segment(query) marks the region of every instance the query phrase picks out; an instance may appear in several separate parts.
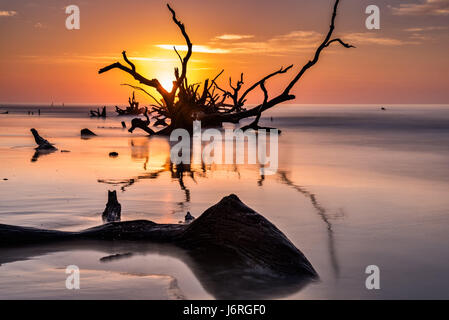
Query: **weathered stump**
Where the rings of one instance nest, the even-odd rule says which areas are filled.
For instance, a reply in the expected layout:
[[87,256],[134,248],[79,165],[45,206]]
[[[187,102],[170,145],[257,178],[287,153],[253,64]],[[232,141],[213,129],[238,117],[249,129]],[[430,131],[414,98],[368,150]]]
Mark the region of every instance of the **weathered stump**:
[[86,128],[82,129],[80,133],[81,135],[81,137],[89,137],[98,136],[95,133],[90,130]]
[[102,215],[103,222],[111,222],[120,221],[121,217],[121,206],[117,199],[117,195],[115,190],[113,191],[108,191],[108,203],[107,201],[106,207]]
[[36,129],[32,128],[30,130],[34,137],[35,141],[38,146],[38,147],[34,149],[38,150],[57,150],[57,148],[52,144],[48,141],[40,136]]

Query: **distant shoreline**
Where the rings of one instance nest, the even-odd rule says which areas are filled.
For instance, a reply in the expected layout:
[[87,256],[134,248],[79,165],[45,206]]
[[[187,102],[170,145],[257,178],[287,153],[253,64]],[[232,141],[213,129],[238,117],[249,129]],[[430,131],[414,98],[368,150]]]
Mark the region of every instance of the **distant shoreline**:
[[[292,104],[284,103],[286,104],[281,104],[274,109],[274,110],[280,107],[347,107],[379,107],[383,106],[400,107],[422,107],[426,106],[433,107],[449,107],[449,103],[432,103],[400,104],[390,103],[368,104]],[[64,107],[62,104],[54,104],[52,107],[51,104],[45,103],[0,103],[0,109],[9,108],[23,107],[44,108],[52,108],[56,109],[70,107],[83,107],[87,108],[102,107],[104,106],[109,107],[113,107],[117,106],[126,105],[126,103],[121,102],[119,103],[102,103],[104,104],[94,103],[91,104],[87,103],[64,103]],[[249,106],[253,106],[251,103]]]

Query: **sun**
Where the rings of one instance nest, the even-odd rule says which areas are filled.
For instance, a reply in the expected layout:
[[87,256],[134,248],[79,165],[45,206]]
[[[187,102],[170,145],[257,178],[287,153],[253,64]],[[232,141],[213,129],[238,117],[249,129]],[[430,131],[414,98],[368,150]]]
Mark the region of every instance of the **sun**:
[[163,73],[159,75],[158,75],[157,79],[158,79],[160,83],[165,90],[170,91],[172,90],[173,86],[174,77],[172,75],[168,74],[163,74]]

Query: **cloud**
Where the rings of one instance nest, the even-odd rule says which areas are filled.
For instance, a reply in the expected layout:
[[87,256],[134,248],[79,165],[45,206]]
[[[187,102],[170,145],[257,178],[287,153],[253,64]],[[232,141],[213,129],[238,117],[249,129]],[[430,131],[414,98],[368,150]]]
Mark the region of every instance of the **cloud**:
[[296,41],[296,40],[312,42],[316,41],[318,38],[322,37],[322,35],[314,31],[309,31],[299,30],[297,31],[292,31],[286,34],[282,35],[275,36],[274,38],[270,39],[270,41]]
[[[246,35],[235,35],[223,37],[224,35],[215,37],[205,45],[193,45],[193,52],[220,54],[244,54],[263,53],[273,55],[282,55],[308,49],[314,48],[324,36],[314,31],[293,31],[286,34],[275,36],[264,41],[238,41],[240,40],[252,38],[254,36]],[[167,50],[173,50],[173,45],[159,44],[157,47]],[[176,49],[179,51],[186,51],[187,47],[184,45],[176,45]]]
[[410,35],[410,39],[417,41],[419,42],[416,44],[423,42],[423,41],[427,41],[432,40],[432,38],[428,36],[424,35],[420,33],[413,33]]
[[[159,58],[150,57],[146,57],[130,56],[132,57],[127,57],[131,60],[141,61],[156,62],[175,62],[179,61],[177,59]],[[120,57],[105,56],[100,58],[116,60]],[[95,58],[94,56],[93,58]]]
[[[312,48],[316,46],[323,36],[319,33],[314,31],[291,31],[290,33],[275,36],[263,42],[246,42],[247,48],[250,52],[252,49],[257,50],[259,45],[264,51],[286,52],[299,49],[303,49]],[[235,44],[241,47],[241,43]]]
[[247,54],[262,53],[270,55],[285,55],[298,52],[299,51],[307,51],[316,47],[323,39],[323,35],[314,31],[301,31],[295,30],[288,33],[274,36],[264,41],[257,41],[221,42],[219,43],[215,42],[216,45],[220,45],[226,49],[231,53],[240,54]]
[[[229,53],[229,50],[220,48],[212,48],[206,45],[193,45],[192,50],[193,52],[206,53],[214,53],[218,54]],[[159,44],[155,46],[166,50],[174,50],[174,46],[173,45],[163,44]],[[187,51],[188,49],[186,45],[175,45],[175,46],[178,51]]]
[[427,27],[420,27],[410,28],[404,29],[404,31],[409,32],[420,32],[433,31],[446,30],[449,28],[446,26],[429,26]]
[[449,0],[425,0],[421,3],[417,4],[400,4],[399,7],[395,7],[389,6],[392,10],[393,15],[440,15],[445,16],[449,15]]
[[[264,41],[233,41],[230,39],[223,40],[215,37],[205,45],[193,46],[193,52],[220,54],[252,54],[261,53],[274,56],[280,56],[302,52],[308,52],[315,49],[324,40],[324,35],[314,31],[295,30],[284,34],[274,36]],[[399,39],[379,36],[375,33],[352,33],[341,36],[342,40],[356,46],[361,44],[370,45],[392,46],[415,45],[423,41],[427,40],[427,38],[414,32],[403,39]],[[173,50],[173,45],[157,45],[157,47],[168,50]],[[186,51],[187,47],[183,45],[176,46],[178,51]]]
[[[29,61],[43,63],[76,63],[94,63],[98,64],[105,63],[109,63],[107,61],[113,62],[114,61],[121,61],[121,55],[83,55],[70,54],[66,55],[45,56],[29,55],[23,55],[18,58]],[[128,58],[132,61],[154,62],[161,63],[176,63],[180,60],[174,58],[170,59],[171,58],[146,57],[136,56],[129,56]],[[201,62],[201,60],[192,60],[192,62]]]
[[45,27],[42,23],[38,22],[34,25],[34,28],[39,29],[41,29]]
[[0,11],[0,17],[9,17],[17,15],[17,12],[15,11]]
[[348,34],[343,37],[344,40],[354,45],[363,44],[370,44],[388,46],[414,45],[419,44],[419,42],[407,40],[392,38],[378,36],[374,33],[364,32],[366,33],[354,33]]
[[449,29],[449,27],[447,26],[427,26],[425,27],[416,27],[403,29],[403,31],[407,33],[408,38],[414,41],[424,42],[425,41],[431,41],[436,40],[436,34],[440,31],[445,31]]
[[238,40],[254,38],[254,35],[249,35],[231,34],[224,34],[216,37],[216,39],[223,40]]
[[200,71],[205,70],[216,70],[216,68],[208,67],[200,67],[196,68],[195,67],[191,68],[188,69],[192,70]]

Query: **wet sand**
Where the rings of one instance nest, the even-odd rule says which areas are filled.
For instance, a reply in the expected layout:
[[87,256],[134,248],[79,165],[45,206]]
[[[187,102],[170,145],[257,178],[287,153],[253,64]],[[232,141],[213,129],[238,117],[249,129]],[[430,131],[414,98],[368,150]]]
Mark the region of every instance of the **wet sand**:
[[[9,110],[9,114],[0,117],[0,223],[64,230],[77,230],[100,224],[108,190],[117,190],[122,209],[122,220],[146,219],[161,223],[178,223],[189,210],[195,217],[228,194],[233,193],[276,225],[308,257],[322,279],[294,293],[276,295],[271,298],[310,299],[449,298],[448,264],[449,188],[449,108],[433,106],[393,106],[382,112],[378,106],[282,106],[266,114],[262,124],[280,128],[283,132],[279,140],[279,169],[276,175],[261,178],[257,165],[194,167],[192,173],[184,173],[181,179],[169,169],[169,144],[166,138],[147,138],[141,131],[132,134],[120,129],[122,118],[88,119],[86,107],[42,108],[42,116],[27,116],[25,107],[2,107],[0,111]],[[80,248],[25,249],[21,252],[0,252],[4,260],[0,268],[0,298],[129,299],[215,298],[214,292],[209,292],[181,257],[182,253],[163,250],[149,251],[112,244],[106,247],[99,244]],[[58,147],[59,151],[33,159],[35,145],[29,129],[33,127]],[[66,290],[65,285],[65,267],[73,263],[81,268],[81,290]],[[365,289],[365,267],[374,264],[381,269],[381,290],[371,291]],[[88,127],[99,136],[86,140],[80,138],[79,130]],[[101,259],[112,255],[128,253],[121,259]],[[111,150],[119,153],[117,158],[108,157]]]

